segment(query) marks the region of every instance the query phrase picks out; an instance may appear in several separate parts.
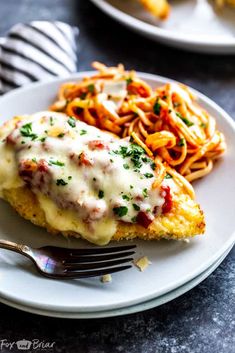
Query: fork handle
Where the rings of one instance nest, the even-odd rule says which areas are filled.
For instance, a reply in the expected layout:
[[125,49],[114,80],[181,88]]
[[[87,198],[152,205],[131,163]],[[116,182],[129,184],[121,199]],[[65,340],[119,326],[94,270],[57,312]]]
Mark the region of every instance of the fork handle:
[[29,251],[30,249],[27,245],[19,244],[6,240],[0,240],[0,248],[1,248],[13,251],[19,253],[23,255],[25,255],[25,252]]

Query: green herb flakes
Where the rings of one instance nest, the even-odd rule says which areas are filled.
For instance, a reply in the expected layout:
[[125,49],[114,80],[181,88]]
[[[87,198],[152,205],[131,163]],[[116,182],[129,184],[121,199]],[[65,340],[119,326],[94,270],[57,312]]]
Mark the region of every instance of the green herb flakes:
[[64,163],[57,160],[58,161],[49,160],[49,165],[53,165],[60,166],[61,167],[66,165]]
[[179,143],[178,141],[178,146],[182,147],[183,146],[185,145],[185,139],[184,138],[180,138]]
[[20,132],[22,136],[30,138],[33,140],[35,140],[38,136],[32,132],[32,123],[28,123],[24,125],[20,128]]
[[88,132],[86,130],[82,129],[80,132],[80,134],[81,136],[86,134]]
[[154,114],[159,115],[160,114],[161,106],[158,101],[158,99],[157,99],[153,107],[153,110]]
[[87,87],[89,92],[92,93],[94,93],[95,89],[95,88],[94,84],[89,84]]
[[143,189],[142,193],[144,197],[144,198],[148,197],[148,192],[146,188],[144,189]]
[[194,123],[190,121],[186,118],[182,116],[179,112],[176,112],[176,115],[189,127],[193,125],[194,125]]
[[127,85],[131,84],[133,81],[134,80],[130,77],[126,79],[126,81]]
[[60,134],[56,136],[59,138],[63,138],[65,134],[66,133],[60,133]]
[[99,190],[98,195],[99,199],[102,199],[104,196],[104,191],[103,190]]
[[143,175],[147,178],[151,178],[155,176],[151,173],[146,173]]
[[69,117],[68,121],[67,121],[69,125],[73,128],[76,127],[76,121],[73,117]]
[[122,217],[126,215],[128,212],[128,208],[125,206],[121,206],[119,207],[114,207],[113,210],[114,214],[118,216],[118,217]]
[[136,204],[132,204],[132,205],[134,209],[134,210],[139,211],[140,209],[140,207]]
[[53,126],[54,125],[54,121],[53,117],[51,117],[49,118],[50,122],[50,126]]
[[62,179],[57,179],[56,184],[58,186],[64,186],[68,184],[67,182],[66,182]]
[[171,179],[173,177],[168,173],[167,172],[164,178],[165,179]]

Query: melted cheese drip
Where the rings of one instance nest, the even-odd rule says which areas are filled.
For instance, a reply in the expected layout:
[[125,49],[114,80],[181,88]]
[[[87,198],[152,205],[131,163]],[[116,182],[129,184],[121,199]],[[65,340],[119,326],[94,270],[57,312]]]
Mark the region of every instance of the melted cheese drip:
[[[42,182],[42,174],[36,174],[31,177],[29,188],[36,194],[41,207],[44,211],[47,222],[54,228],[60,231],[73,231],[78,233],[89,241],[101,245],[107,244],[115,233],[118,220],[134,223],[139,211],[147,213],[154,219],[153,213],[156,206],[160,209],[164,202],[164,198],[160,196],[160,191],[152,188],[152,184],[154,180],[154,172],[151,166],[151,161],[144,153],[141,159],[141,166],[136,167],[130,156],[123,156],[120,149],[129,150],[133,147],[127,139],[119,139],[108,133],[79,121],[72,120],[63,114],[48,112],[41,112],[31,116],[19,118],[8,123],[2,130],[0,149],[1,164],[0,169],[0,196],[3,189],[14,188],[24,185],[23,179],[19,175],[19,170],[25,161],[30,161],[35,166],[43,160],[46,164],[47,171]],[[25,124],[29,124],[31,128],[24,133]]]

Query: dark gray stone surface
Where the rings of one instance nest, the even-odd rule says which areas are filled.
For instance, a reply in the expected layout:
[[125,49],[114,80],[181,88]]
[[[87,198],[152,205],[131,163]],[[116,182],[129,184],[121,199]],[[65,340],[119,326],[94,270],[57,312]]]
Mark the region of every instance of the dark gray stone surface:
[[[144,312],[124,317],[94,320],[70,320],[49,318],[28,314],[0,304],[0,340],[5,339],[16,341],[23,338],[30,339],[36,338],[46,341],[55,341],[54,352],[91,353],[111,352],[140,353],[233,353],[235,345],[234,270],[235,248],[209,278],[188,293],[173,301],[160,307]],[[79,47],[80,45],[78,70],[89,69],[90,62],[95,59],[109,64],[124,63],[126,67],[170,77],[188,84],[206,94],[227,110],[230,115],[235,116],[235,56],[214,56],[195,54],[169,48],[143,38],[122,27],[103,14],[87,0],[0,0],[0,36],[4,34],[9,27],[20,21],[25,22],[35,19],[60,20],[79,26],[80,30]],[[9,349],[2,349],[2,352],[9,352]]]

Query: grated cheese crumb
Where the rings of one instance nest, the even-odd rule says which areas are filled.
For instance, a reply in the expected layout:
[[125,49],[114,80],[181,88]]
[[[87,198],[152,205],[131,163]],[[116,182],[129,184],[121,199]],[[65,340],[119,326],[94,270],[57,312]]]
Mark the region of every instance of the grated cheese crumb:
[[101,282],[104,283],[108,283],[112,281],[112,277],[111,274],[105,274],[107,275],[103,275],[101,278]]
[[145,256],[144,256],[133,262],[136,267],[139,268],[139,269],[142,273],[151,263],[147,257]]

